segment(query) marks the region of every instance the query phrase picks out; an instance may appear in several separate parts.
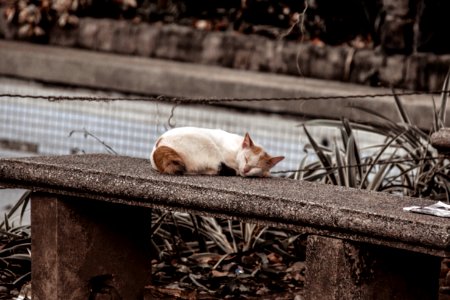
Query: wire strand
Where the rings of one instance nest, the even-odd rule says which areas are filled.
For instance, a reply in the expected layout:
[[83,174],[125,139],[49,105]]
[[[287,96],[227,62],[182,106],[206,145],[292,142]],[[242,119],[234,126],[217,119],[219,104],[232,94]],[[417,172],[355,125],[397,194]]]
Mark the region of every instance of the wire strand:
[[[394,97],[394,92],[390,93],[358,94],[348,95],[311,96],[286,97],[240,98],[189,98],[171,97],[162,95],[149,97],[104,97],[82,96],[65,96],[43,95],[35,95],[12,93],[4,93],[0,94],[0,98],[18,98],[41,99],[52,101],[77,100],[88,101],[116,101],[120,100],[137,101],[144,101],[177,104],[214,104],[226,102],[248,102],[271,101],[306,101],[329,100],[362,99],[369,98]],[[450,90],[436,90],[426,92],[416,91],[395,92],[396,96],[429,95],[440,94],[442,93],[449,94]]]

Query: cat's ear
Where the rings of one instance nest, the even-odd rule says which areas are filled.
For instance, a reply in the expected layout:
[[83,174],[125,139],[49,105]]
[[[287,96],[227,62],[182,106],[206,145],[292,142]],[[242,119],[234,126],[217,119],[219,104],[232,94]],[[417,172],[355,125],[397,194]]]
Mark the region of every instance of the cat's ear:
[[254,144],[248,133],[246,133],[242,144],[242,148],[249,148],[254,146]]
[[278,156],[276,157],[272,157],[268,160],[268,164],[271,169],[273,167],[285,158],[284,156]]

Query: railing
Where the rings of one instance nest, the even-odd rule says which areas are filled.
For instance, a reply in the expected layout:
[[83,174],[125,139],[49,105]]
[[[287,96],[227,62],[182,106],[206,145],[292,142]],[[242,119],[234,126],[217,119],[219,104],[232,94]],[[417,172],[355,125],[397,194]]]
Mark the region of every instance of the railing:
[[89,295],[89,282],[98,277],[109,278],[109,284],[122,299],[143,299],[143,287],[150,282],[150,244],[151,208],[160,208],[228,218],[288,228],[308,235],[307,252],[307,274],[305,290],[307,299],[437,299],[439,274],[441,257],[446,257],[450,248],[450,220],[405,212],[402,207],[414,205],[429,205],[430,201],[419,199],[279,178],[257,179],[233,177],[185,176],[165,176],[152,171],[148,160],[119,156],[94,154],[86,155],[0,159],[0,186],[5,187],[20,187],[32,190],[32,263],[33,299],[87,299]]

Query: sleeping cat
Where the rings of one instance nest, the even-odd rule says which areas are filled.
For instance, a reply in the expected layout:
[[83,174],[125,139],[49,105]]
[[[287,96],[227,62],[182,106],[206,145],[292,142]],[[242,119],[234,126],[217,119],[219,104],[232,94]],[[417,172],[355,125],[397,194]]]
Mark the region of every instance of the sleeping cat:
[[217,129],[210,129],[191,127],[182,127],[169,130],[158,139],[152,151],[150,159],[153,168],[161,173],[178,175],[187,174],[214,175],[239,175],[245,177],[269,177],[271,168],[284,159],[284,156],[273,157],[267,154],[264,149],[253,142],[248,133],[244,137],[221,130]]

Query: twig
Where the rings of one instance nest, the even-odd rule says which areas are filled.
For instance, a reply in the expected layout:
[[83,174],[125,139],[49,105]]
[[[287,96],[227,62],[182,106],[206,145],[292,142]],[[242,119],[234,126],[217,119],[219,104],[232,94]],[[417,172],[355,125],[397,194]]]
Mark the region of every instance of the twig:
[[82,133],[86,136],[85,137],[89,136],[93,138],[98,142],[104,146],[108,152],[117,155],[119,155],[115,150],[99,138],[85,129],[81,130],[73,130],[70,132],[68,136],[70,137],[75,133]]
[[[137,101],[143,101],[164,103],[182,105],[217,104],[225,102],[252,102],[275,101],[307,101],[328,100],[365,99],[387,97],[391,97],[393,96],[391,92],[387,93],[360,94],[340,95],[318,96],[277,97],[257,98],[183,98],[163,96],[153,97],[104,97],[82,96],[57,96],[41,95],[19,94],[10,93],[6,94],[0,94],[0,98],[18,98],[41,99],[52,101],[79,100],[84,101],[116,101],[120,100]],[[413,91],[397,92],[396,96],[428,95],[441,94],[449,94],[450,90],[435,90],[430,92],[420,91]]]

